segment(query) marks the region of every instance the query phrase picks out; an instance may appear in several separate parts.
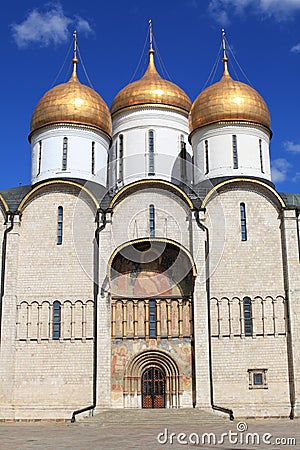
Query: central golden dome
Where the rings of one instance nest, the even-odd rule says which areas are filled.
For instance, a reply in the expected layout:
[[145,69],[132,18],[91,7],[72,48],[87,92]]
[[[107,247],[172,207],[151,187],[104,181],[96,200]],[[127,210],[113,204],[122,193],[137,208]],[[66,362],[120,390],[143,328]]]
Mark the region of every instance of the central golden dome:
[[144,75],[141,79],[129,84],[119,92],[113,101],[111,108],[111,113],[113,114],[125,108],[134,106],[152,104],[161,105],[165,105],[173,107],[183,111],[187,114],[189,113],[191,106],[191,101],[185,92],[175,84],[162,78],[157,72],[154,61],[154,50],[150,47],[149,54],[149,65]]
[[223,59],[225,64],[224,73],[220,81],[210,86],[200,93],[194,102],[191,109],[189,120],[191,133],[197,129],[206,125],[222,121],[239,121],[256,123],[264,126],[270,129],[270,114],[267,106],[264,100],[258,92],[247,84],[233,80],[230,75],[227,68],[227,58]]
[[106,104],[99,94],[91,88],[80,83],[76,74],[76,69],[77,59],[75,59],[73,72],[70,80],[66,83],[60,84],[51,89],[41,98],[34,111],[32,116],[30,129],[31,134],[38,129],[45,126],[55,124],[68,123],[82,125],[92,127],[105,133],[110,137],[112,133],[112,128],[110,112]]

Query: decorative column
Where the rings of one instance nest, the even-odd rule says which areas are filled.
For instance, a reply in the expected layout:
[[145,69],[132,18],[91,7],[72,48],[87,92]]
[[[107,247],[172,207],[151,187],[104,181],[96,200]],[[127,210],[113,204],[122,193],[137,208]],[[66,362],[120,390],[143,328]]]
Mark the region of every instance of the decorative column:
[[156,302],[156,330],[157,340],[160,340],[161,332],[161,309],[160,304],[161,300],[159,299],[157,299]]
[[167,335],[168,339],[171,339],[172,337],[172,331],[171,314],[171,300],[169,299],[167,299]]
[[74,342],[75,340],[75,305],[72,304],[71,307],[71,342]]
[[134,340],[137,340],[138,338],[138,300],[134,300],[133,303],[133,318],[134,336]]
[[127,336],[127,300],[123,300],[122,303],[122,311],[123,315],[122,324],[122,335],[124,340],[126,340]]
[[251,310],[252,328],[252,338],[256,338],[257,331],[256,326],[256,311],[255,304],[256,300],[254,299],[252,299],[251,302]]
[[112,323],[112,341],[114,341],[116,336],[116,304],[115,300],[112,299],[111,301],[111,305]]
[[229,301],[229,333],[231,340],[234,336],[233,323],[234,318],[233,315],[233,301],[231,298]]
[[87,325],[86,318],[86,313],[87,305],[85,304],[81,307],[83,308],[82,313],[82,341],[85,342],[86,340],[86,323]]
[[276,298],[272,300],[273,312],[273,317],[274,335],[276,337],[278,337],[278,326],[277,328],[278,317],[277,312],[278,302]]
[[42,307],[40,304],[38,304],[37,309],[38,316],[37,327],[37,342],[40,343],[41,343],[41,333],[42,321],[41,317]]
[[147,299],[144,301],[145,313],[145,338],[146,340],[149,339],[149,318],[150,320],[149,311],[149,299]]
[[178,321],[179,335],[179,339],[183,339],[183,301],[182,299],[178,299]]

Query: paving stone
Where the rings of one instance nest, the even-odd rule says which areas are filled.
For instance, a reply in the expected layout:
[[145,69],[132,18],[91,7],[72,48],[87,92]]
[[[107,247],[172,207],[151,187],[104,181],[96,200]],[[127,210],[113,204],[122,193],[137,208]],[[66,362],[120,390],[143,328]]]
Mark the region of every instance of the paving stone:
[[[207,450],[211,448],[227,450],[232,449],[268,449],[273,448],[300,449],[300,431],[299,420],[257,420],[251,419],[244,421],[236,420],[232,422],[223,417],[213,418],[210,415],[205,423],[203,415],[197,423],[194,415],[191,422],[181,416],[182,424],[176,423],[177,415],[172,413],[164,415],[162,423],[156,423],[136,418],[135,423],[122,423],[121,414],[119,417],[120,423],[106,423],[86,421],[73,424],[69,423],[56,423],[50,422],[32,423],[0,423],[0,449],[7,450],[68,450],[142,450],[146,449],[153,450],[165,449],[200,448]],[[202,433],[214,433],[216,437],[216,444],[209,444],[207,440],[201,444]],[[195,435],[200,436],[200,445],[193,445],[192,443],[180,444],[178,440],[195,442]],[[222,434],[231,432],[237,434],[231,434],[231,444],[228,437],[224,437],[224,443],[220,443]],[[251,441],[252,433],[256,433],[260,440],[259,445]],[[160,433],[164,433],[159,437],[162,443],[167,435],[167,444],[159,443],[157,438]],[[245,442],[247,433],[251,433],[248,446]],[[280,446],[274,442],[276,438],[283,439]],[[297,442],[288,442],[287,438],[294,438]],[[244,432],[240,431],[243,427],[248,429]],[[158,421],[162,418],[157,413]],[[263,439],[270,440],[263,443]],[[185,433],[186,437],[179,435]],[[171,432],[175,434],[171,438]],[[233,441],[238,439],[238,443]]]

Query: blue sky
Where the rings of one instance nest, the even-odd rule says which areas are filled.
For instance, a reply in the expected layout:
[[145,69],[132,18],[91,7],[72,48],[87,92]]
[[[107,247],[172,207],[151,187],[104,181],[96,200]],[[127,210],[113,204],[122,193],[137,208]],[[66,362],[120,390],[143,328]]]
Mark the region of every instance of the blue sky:
[[[141,57],[148,29],[148,19],[152,19],[155,42],[164,65],[172,81],[181,86],[193,101],[203,88],[212,70],[220,48],[221,28],[225,27],[227,40],[236,59],[246,75],[246,80],[229,51],[230,63],[229,67],[233,77],[245,82],[249,80],[265,99],[271,112],[273,137],[271,144],[271,157],[276,188],[281,192],[300,192],[300,0],[161,0],[109,1],[79,0],[52,2],[10,0],[2,10],[0,21],[2,106],[1,121],[1,151],[0,190],[30,183],[31,150],[27,139],[32,112],[41,96],[55,84],[67,81],[70,76],[72,54],[65,58],[71,44],[74,27],[78,30],[79,49],[90,81],[109,106],[119,90],[131,81],[141,58],[141,62],[134,79],[141,77],[147,62],[146,50]],[[80,63],[79,76],[81,82],[89,84]],[[213,82],[218,81],[223,70],[220,63]]]

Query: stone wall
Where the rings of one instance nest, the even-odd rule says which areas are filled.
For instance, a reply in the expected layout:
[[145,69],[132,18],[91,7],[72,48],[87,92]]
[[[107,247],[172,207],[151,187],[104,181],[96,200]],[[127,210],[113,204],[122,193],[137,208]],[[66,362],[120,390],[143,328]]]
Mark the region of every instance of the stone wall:
[[[232,408],[236,414],[250,416],[288,416],[290,412],[290,395],[287,332],[287,303],[284,285],[283,252],[281,241],[281,216],[278,202],[273,194],[267,195],[266,190],[247,183],[238,183],[220,191],[217,196],[208,203],[206,221],[213,239],[219,231],[221,221],[225,226],[225,232],[214,249],[213,245],[211,259],[213,264],[210,281],[213,374],[215,398],[215,403]],[[245,297],[251,298],[251,336],[245,334],[245,321],[243,303]],[[242,241],[240,203],[245,204],[246,216],[247,239]],[[264,386],[253,386],[251,378],[255,369],[265,377]],[[216,210],[222,213],[218,223],[216,223]]]
[[[80,193],[78,189],[71,186],[56,185],[39,189],[33,197],[28,200],[20,217],[16,216],[14,228],[8,235],[6,280],[3,307],[3,328],[1,354],[1,380],[0,397],[2,405],[0,418],[70,418],[72,411],[90,404],[92,397],[93,325],[93,244],[95,225],[95,209],[87,195]],[[53,337],[53,301],[61,302],[61,324],[59,340]],[[63,225],[61,246],[57,241],[59,205],[63,207]]]

